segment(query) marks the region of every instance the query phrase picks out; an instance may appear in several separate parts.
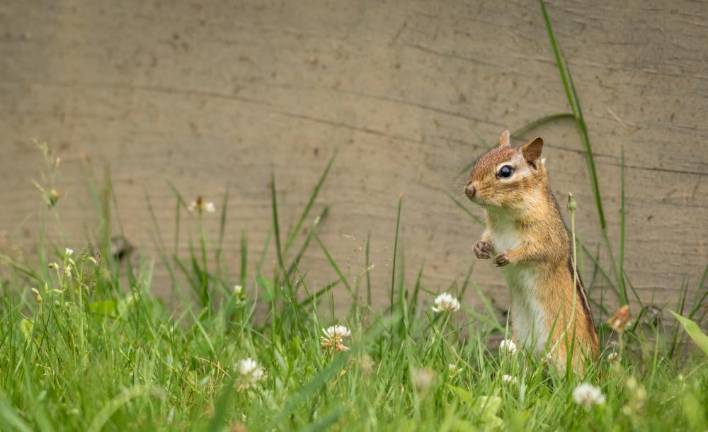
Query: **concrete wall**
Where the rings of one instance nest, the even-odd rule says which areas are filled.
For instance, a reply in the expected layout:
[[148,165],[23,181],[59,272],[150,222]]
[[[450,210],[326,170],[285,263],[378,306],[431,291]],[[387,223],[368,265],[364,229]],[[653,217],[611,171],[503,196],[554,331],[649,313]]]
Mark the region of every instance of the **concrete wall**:
[[[371,233],[374,288],[378,302],[386,302],[397,200],[402,195],[406,269],[413,273],[424,262],[426,286],[435,291],[462,277],[472,261],[472,247],[481,231],[446,195],[447,191],[463,201],[464,167],[493,143],[502,128],[515,129],[540,116],[569,110],[537,3],[525,1],[151,1],[9,1],[0,3],[0,226],[0,247],[6,250],[20,246],[31,255],[41,203],[31,180],[40,180],[41,158],[32,139],[45,140],[63,159],[56,185],[63,195],[60,206],[65,243],[80,248],[80,239],[91,233],[95,212],[86,191],[86,171],[110,164],[124,233],[146,256],[154,252],[146,195],[150,198],[167,244],[173,239],[175,202],[168,180],[188,197],[202,194],[220,206],[225,187],[231,187],[230,216],[225,245],[226,260],[237,270],[239,235],[245,230],[254,257],[262,247],[270,223],[269,178],[275,171],[284,224],[293,221],[335,148],[340,152],[319,201],[333,206],[320,235],[349,276],[362,272],[364,239]],[[708,259],[708,3],[685,1],[615,2],[552,1],[547,5],[580,95],[593,144],[612,238],[617,239],[621,149],[625,154],[627,230],[626,270],[639,293],[661,305],[673,305],[684,280],[694,289]],[[544,136],[553,189],[562,203],[568,190],[577,195],[579,235],[595,250],[601,239],[579,138],[571,120],[538,130]],[[498,271],[485,261],[475,267],[474,279],[503,306],[508,299]],[[306,256],[310,279],[316,286],[334,277],[316,246]],[[158,289],[165,289],[165,272],[157,270]],[[209,219],[206,226],[213,234],[219,222]]]

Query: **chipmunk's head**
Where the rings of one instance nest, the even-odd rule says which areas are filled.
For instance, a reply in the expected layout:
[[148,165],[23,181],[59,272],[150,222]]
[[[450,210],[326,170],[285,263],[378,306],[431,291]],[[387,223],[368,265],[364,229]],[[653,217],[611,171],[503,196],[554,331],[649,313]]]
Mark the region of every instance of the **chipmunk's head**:
[[469,199],[476,203],[484,206],[503,207],[520,207],[539,194],[534,193],[547,185],[547,178],[545,169],[544,160],[541,156],[543,141],[539,136],[535,138],[518,148],[512,148],[510,144],[510,131],[504,131],[501,135],[497,146],[480,157],[472,169],[465,191]]

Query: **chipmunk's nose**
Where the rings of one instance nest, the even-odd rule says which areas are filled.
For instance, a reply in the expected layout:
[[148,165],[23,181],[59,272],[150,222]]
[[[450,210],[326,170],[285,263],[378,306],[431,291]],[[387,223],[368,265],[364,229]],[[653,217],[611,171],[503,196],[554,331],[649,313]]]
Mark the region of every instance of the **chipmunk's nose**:
[[476,190],[472,182],[470,182],[466,185],[465,189],[465,193],[469,199],[474,199],[476,192]]

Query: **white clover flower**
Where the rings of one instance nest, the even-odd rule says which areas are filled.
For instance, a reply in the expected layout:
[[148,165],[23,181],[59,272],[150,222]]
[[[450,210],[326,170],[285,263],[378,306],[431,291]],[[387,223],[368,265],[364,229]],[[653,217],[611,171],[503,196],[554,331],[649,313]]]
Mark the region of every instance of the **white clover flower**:
[[513,376],[512,375],[504,374],[501,378],[502,382],[506,384],[512,384],[516,383],[517,379]]
[[499,350],[503,353],[512,354],[512,355],[516,353],[517,351],[517,347],[513,340],[509,339],[506,339],[502,340],[499,346]]
[[216,210],[214,203],[209,201],[205,201],[202,196],[198,196],[195,200],[190,203],[188,207],[188,211],[193,212],[200,214],[205,213],[203,212],[210,213],[214,213]]
[[73,255],[74,251],[73,249],[69,248],[65,248],[65,255],[68,256],[69,256]]
[[589,408],[593,405],[602,405],[605,401],[605,397],[599,388],[587,383],[582,383],[575,388],[573,392],[573,398],[576,404]]
[[239,373],[241,375],[240,388],[247,388],[252,386],[265,377],[265,370],[260,366],[256,360],[250,358],[246,358],[239,361],[236,366]]
[[336,326],[331,326],[323,330],[324,335],[321,339],[321,344],[323,348],[332,349],[335,351],[345,351],[349,350],[349,347],[345,346],[343,342],[345,338],[349,338],[351,335],[351,331],[346,326],[340,325],[334,325]]
[[454,363],[450,363],[449,365],[448,363],[448,371],[451,375],[455,375],[461,372],[462,372],[463,369],[455,364]]
[[442,293],[436,297],[434,301],[434,305],[432,308],[433,312],[437,313],[444,312],[457,312],[460,308],[460,304],[458,300],[450,294],[446,293]]

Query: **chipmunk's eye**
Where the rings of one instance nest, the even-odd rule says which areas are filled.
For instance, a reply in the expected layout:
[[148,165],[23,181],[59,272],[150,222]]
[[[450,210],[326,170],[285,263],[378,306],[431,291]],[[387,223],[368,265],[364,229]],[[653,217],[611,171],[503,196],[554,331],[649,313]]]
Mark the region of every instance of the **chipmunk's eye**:
[[497,178],[508,178],[512,175],[514,170],[512,166],[510,165],[504,165],[498,170],[497,174]]

